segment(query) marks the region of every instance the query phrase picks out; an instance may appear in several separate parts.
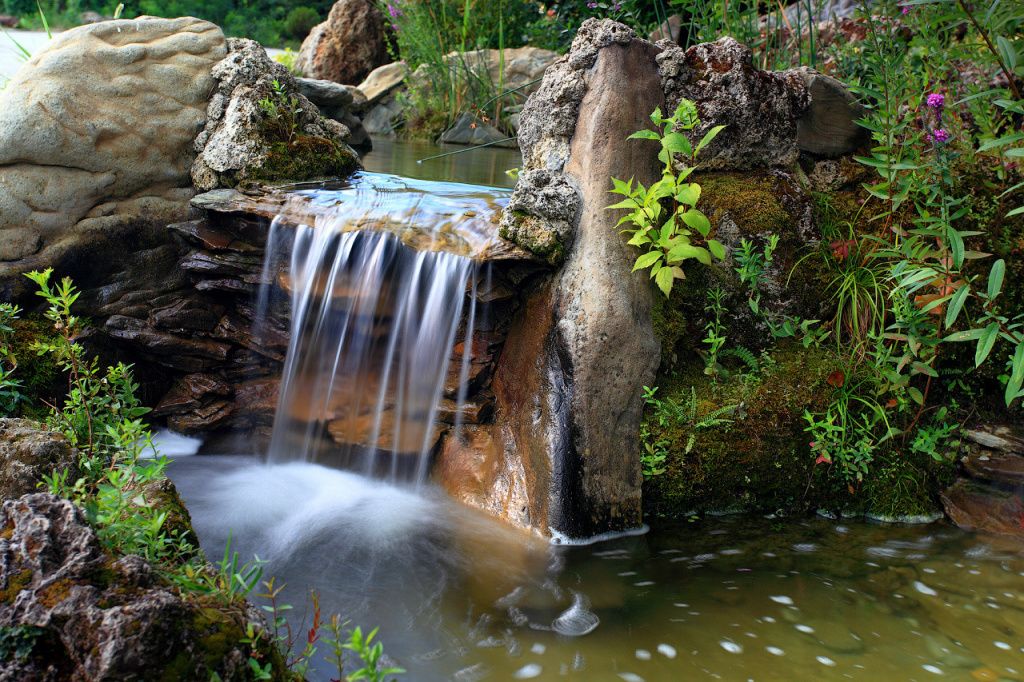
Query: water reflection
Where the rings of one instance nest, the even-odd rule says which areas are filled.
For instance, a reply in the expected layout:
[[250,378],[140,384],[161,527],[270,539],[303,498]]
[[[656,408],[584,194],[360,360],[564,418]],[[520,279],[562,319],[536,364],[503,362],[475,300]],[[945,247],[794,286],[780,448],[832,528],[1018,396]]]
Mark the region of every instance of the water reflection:
[[321,591],[325,610],[335,609],[354,622],[380,626],[388,650],[415,680],[556,679],[593,680],[922,680],[927,679],[1024,680],[1024,546],[1011,540],[973,536],[944,525],[901,528],[817,520],[778,522],[738,517],[674,526],[656,526],[647,534],[584,547],[554,547],[525,537],[432,493],[424,496],[309,464],[255,468],[243,458],[198,456],[171,466],[207,551],[219,556],[230,528],[237,547],[269,559],[268,570],[289,584],[289,600],[301,605],[309,588]]
[[[372,151],[361,160],[367,171],[389,173],[426,180],[451,181],[501,187],[513,187],[516,181],[505,172],[522,165],[522,158],[518,150],[493,147],[471,149],[460,145],[438,145],[425,141],[388,138],[374,138]],[[440,155],[448,152],[461,152],[456,154],[417,163],[420,159]]]

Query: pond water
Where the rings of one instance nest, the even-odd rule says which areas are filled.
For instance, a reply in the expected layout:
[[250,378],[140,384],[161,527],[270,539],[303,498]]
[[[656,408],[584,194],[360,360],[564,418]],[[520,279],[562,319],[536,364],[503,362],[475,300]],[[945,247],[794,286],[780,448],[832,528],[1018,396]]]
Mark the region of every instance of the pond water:
[[[335,613],[365,628],[379,626],[389,659],[411,671],[400,679],[416,682],[539,679],[651,681],[700,680],[1024,680],[1024,543],[963,533],[944,522],[918,527],[879,526],[850,521],[728,517],[678,524],[652,522],[648,531],[587,545],[558,545],[518,532],[452,501],[431,485],[401,487],[306,462],[265,465],[255,457],[197,452],[198,442],[162,438],[166,453],[182,455],[170,467],[208,556],[219,559],[228,541],[242,557],[265,559],[265,574],[286,585],[281,600],[295,606],[290,618],[296,633],[309,626],[310,592],[318,593],[323,614]],[[442,151],[432,145],[381,140],[366,160],[367,170],[433,180],[510,185],[505,169],[520,165],[516,153],[488,148],[420,164],[416,160]],[[319,659],[309,677],[325,681],[338,675]]]
[[[943,523],[916,527],[889,527],[814,519],[777,521],[742,516],[680,524],[656,524],[645,534],[580,546],[556,546],[527,537],[446,499],[439,490],[418,493],[307,463],[267,467],[248,457],[197,457],[181,458],[170,467],[208,555],[219,558],[231,531],[233,547],[244,556],[256,554],[267,561],[266,573],[287,584],[283,600],[295,606],[294,626],[301,632],[310,589],[318,592],[324,613],[336,612],[362,626],[379,626],[388,655],[411,672],[403,679],[420,681],[546,679],[605,680],[926,680],[931,679],[1024,680],[1024,544],[969,535]],[[312,678],[328,680],[331,672],[321,663]]]
[[514,187],[515,179],[506,172],[522,166],[522,157],[518,150],[493,147],[473,148],[457,145],[436,145],[429,142],[376,137],[373,141],[373,150],[362,159],[365,170],[374,172],[391,173],[417,179],[456,182],[501,187]]

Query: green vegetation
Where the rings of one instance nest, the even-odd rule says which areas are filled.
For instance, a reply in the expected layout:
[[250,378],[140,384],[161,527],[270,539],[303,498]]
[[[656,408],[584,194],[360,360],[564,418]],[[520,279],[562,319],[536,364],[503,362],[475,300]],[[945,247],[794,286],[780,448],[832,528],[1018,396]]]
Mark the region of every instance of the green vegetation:
[[[263,575],[262,563],[243,563],[228,544],[219,563],[210,564],[199,547],[186,510],[164,473],[169,460],[155,451],[150,431],[142,419],[149,410],[139,404],[131,366],[120,364],[102,369],[77,341],[86,323],[72,311],[80,293],[68,277],[53,283],[51,270],[27,273],[47,305],[45,317],[51,328],[50,334],[35,333],[28,349],[42,360],[50,358],[67,382],[67,398],[48,407],[47,425],[65,435],[79,452],[78,477],[72,480],[68,470],[47,474],[39,484],[53,494],[70,499],[81,508],[105,550],[114,556],[137,555],[149,562],[163,581],[197,606],[196,633],[210,633],[204,642],[212,673],[233,644],[244,644],[249,654],[248,664],[254,679],[301,679],[317,650],[319,611],[317,606],[313,629],[300,649],[283,615],[292,607],[277,602],[279,590],[272,579],[264,582],[265,592],[253,594]],[[372,642],[376,630],[365,637],[358,627],[346,630],[336,616],[330,621],[334,638],[326,640],[333,650],[341,680],[384,680],[404,671],[381,666],[382,645]],[[21,371],[17,357],[25,352],[25,344],[14,343],[21,310],[3,303],[0,315],[0,414],[12,414],[33,398],[12,375]],[[0,655],[27,659],[44,633],[33,628],[4,628],[0,633]],[[268,600],[269,627],[244,615],[247,597]],[[341,652],[350,650],[362,663],[362,667],[346,677]],[[4,596],[9,601],[23,586],[14,582]],[[174,660],[165,673],[173,678]]]
[[[628,211],[616,225],[629,225],[622,232],[629,236],[628,244],[640,248],[641,254],[634,263],[633,271],[649,269],[651,277],[665,296],[669,298],[675,280],[684,278],[682,264],[692,259],[710,266],[712,257],[722,259],[726,249],[719,241],[709,238],[712,223],[696,207],[701,195],[700,184],[686,181],[695,169],[697,156],[725,126],[713,126],[694,147],[682,131],[690,131],[700,125],[695,104],[684,98],[670,117],[664,117],[659,107],[650,116],[659,131],[642,130],[632,134],[628,139],[656,141],[660,143],[659,159],[664,165],[661,179],[648,187],[631,179],[627,182],[612,177],[613,188],[610,192],[625,197],[622,201],[608,206],[609,210],[624,209]],[[688,164],[678,171],[674,164],[675,154],[683,154]]]
[[[716,207],[707,212],[715,226],[722,211],[760,238],[742,237],[730,255],[736,276],[731,281],[717,265],[688,279],[691,286],[706,284],[701,302],[684,297],[691,320],[675,321],[676,339],[690,344],[684,358],[703,345],[703,367],[684,362],[661,380],[664,400],[685,404],[693,387],[704,410],[740,404],[732,424],[692,442],[695,430],[684,417],[666,420],[649,400],[643,429],[645,469],[652,450],[663,456],[645,486],[651,512],[680,516],[689,511],[738,508],[797,511],[816,508],[873,513],[890,519],[933,511],[938,490],[948,484],[961,449],[961,424],[980,415],[1019,421],[1024,383],[1024,297],[1020,283],[1024,225],[1019,159],[1024,155],[1024,135],[1018,131],[1024,105],[1018,86],[1024,72],[1023,16],[1002,4],[926,3],[878,3],[857,19],[867,35],[861,40],[838,41],[785,59],[769,45],[754,41],[756,62],[772,66],[818,63],[851,84],[869,112],[861,124],[871,132],[872,145],[849,177],[875,176],[862,186],[814,196],[815,218],[823,240],[791,262],[778,262],[780,235],[793,234],[795,219],[779,206],[779,185],[717,175],[699,178]],[[765,272],[785,266],[785,286],[793,297],[805,290],[826,293],[819,320],[782,314],[766,300]],[[736,329],[739,300],[767,332],[760,359],[740,344],[752,341]],[[742,26],[744,9],[731,16],[709,15],[720,26]],[[675,319],[666,311],[655,312],[662,324]],[[703,340],[688,331],[700,324]],[[772,391],[776,402],[764,402],[765,391]],[[694,371],[714,377],[700,381]]]

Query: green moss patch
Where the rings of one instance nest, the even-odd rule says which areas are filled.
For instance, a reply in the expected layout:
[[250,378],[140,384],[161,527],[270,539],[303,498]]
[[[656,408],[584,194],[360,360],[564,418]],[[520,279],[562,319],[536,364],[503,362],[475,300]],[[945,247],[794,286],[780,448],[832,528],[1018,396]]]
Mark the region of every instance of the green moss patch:
[[262,166],[253,170],[249,180],[268,183],[295,182],[347,176],[358,168],[358,162],[352,151],[346,147],[326,138],[307,135],[298,135],[290,142],[278,141],[271,145]]

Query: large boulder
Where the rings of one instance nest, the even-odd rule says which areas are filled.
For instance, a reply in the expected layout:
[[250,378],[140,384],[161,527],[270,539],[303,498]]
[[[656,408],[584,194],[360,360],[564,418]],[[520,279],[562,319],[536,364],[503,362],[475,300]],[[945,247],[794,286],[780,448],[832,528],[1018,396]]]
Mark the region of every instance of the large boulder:
[[215,83],[210,70],[226,53],[225,37],[216,25],[193,18],[170,19],[146,18],[103,22],[62,32],[23,66],[0,95],[0,295],[6,300],[18,293],[16,280],[22,271],[58,264],[65,256],[84,258],[90,244],[115,241],[138,232],[141,227],[185,218],[193,191],[188,173],[194,154],[191,143],[204,125],[208,100]]
[[12,499],[36,491],[44,476],[63,469],[69,472],[69,480],[74,480],[77,476],[78,458],[69,441],[63,435],[45,428],[31,421],[22,419],[2,418],[0,422],[0,499]]
[[[547,70],[540,88],[527,103],[519,138],[524,155],[524,173],[502,225],[503,235],[538,235],[547,219],[558,237],[547,244],[549,261],[564,263],[560,271],[533,292],[513,326],[497,363],[492,387],[496,398],[495,424],[475,427],[445,443],[439,467],[444,481],[459,478],[466,481],[456,493],[461,499],[542,534],[582,537],[609,530],[636,527],[641,523],[638,437],[642,386],[652,380],[659,361],[659,348],[651,323],[651,289],[644,274],[630,272],[630,250],[615,228],[616,216],[604,210],[611,176],[635,177],[648,183],[659,174],[655,151],[649,144],[621,145],[628,134],[644,126],[650,112],[663,103],[655,58],[658,49],[621,24],[591,20],[582,26],[570,52]],[[630,97],[621,96],[622,83],[631,83]],[[467,470],[477,472],[469,476],[443,474]]]
[[142,559],[131,555],[115,560],[102,550],[95,534],[72,502],[41,492],[4,502],[0,512],[0,626],[7,635],[18,637],[17,651],[0,662],[0,679],[39,680],[74,679],[103,680],[146,679],[207,680],[213,673],[225,680],[248,680],[250,647],[242,643],[250,616],[245,606],[228,606],[203,597],[186,600]]
[[207,191],[220,187],[232,187],[248,181],[280,182],[346,175],[358,167],[358,157],[347,144],[351,131],[342,124],[321,115],[317,107],[300,93],[298,83],[285,67],[269,59],[264,49],[252,40],[231,38],[228,42],[228,56],[212,69],[217,87],[209,102],[205,127],[194,142],[197,155],[191,170],[193,183],[198,190]]
[[373,0],[339,0],[332,8],[326,21],[316,26],[302,43],[298,57],[297,66],[305,76],[353,85],[360,83],[372,70],[391,61],[388,47],[389,37],[389,25]]

